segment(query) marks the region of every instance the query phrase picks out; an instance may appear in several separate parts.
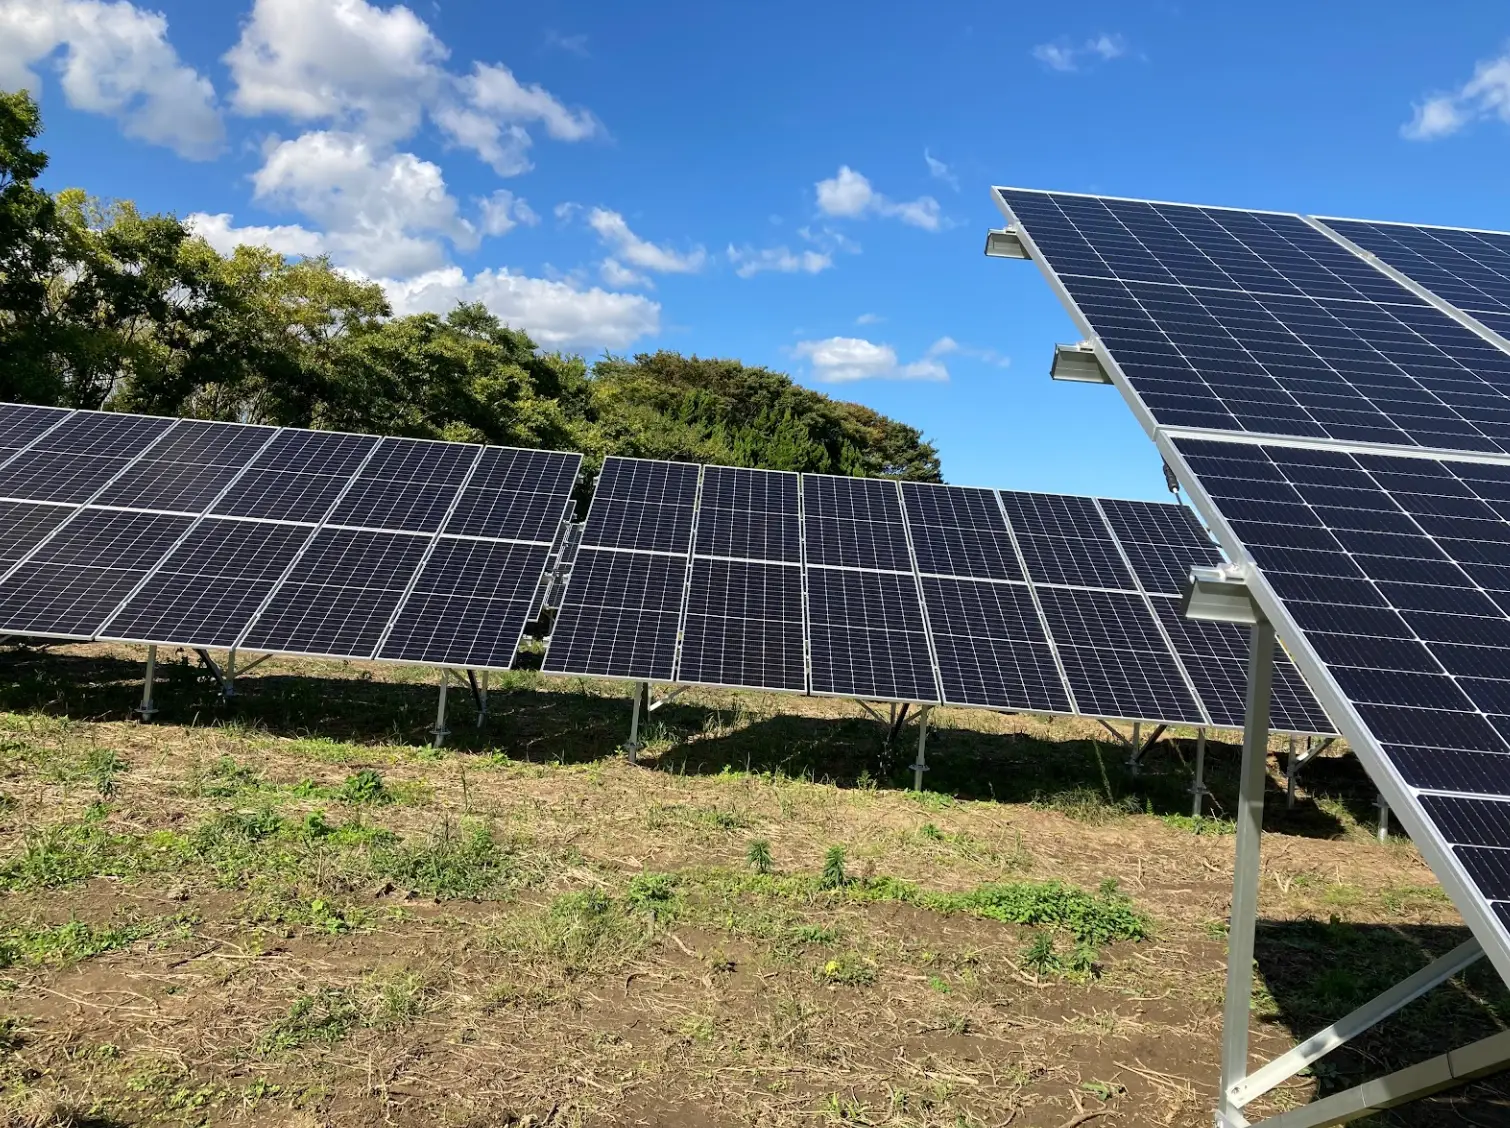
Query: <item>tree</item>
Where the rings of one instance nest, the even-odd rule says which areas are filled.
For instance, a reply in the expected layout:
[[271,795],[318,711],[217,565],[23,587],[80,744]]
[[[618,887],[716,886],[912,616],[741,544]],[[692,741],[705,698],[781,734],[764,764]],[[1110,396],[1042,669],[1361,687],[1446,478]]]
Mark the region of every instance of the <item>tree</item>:
[[0,368],[0,398],[49,404],[60,400],[58,376],[51,365],[47,345],[47,293],[58,251],[56,210],[51,196],[33,183],[47,166],[47,156],[32,145],[42,131],[40,113],[34,100],[25,91],[12,94],[0,93],[0,353],[6,360]]

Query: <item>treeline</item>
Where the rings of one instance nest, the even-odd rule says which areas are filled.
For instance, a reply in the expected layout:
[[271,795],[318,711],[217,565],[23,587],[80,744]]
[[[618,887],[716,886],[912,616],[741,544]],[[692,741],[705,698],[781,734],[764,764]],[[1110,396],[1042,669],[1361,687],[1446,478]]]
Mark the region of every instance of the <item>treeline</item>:
[[267,249],[242,247],[224,257],[172,215],[142,215],[128,202],[101,204],[76,188],[52,194],[36,184],[48,161],[37,147],[41,118],[29,94],[0,95],[0,400],[584,451],[594,463],[607,453],[819,472],[939,479],[939,458],[917,430],[856,404],[832,400],[771,370],[665,352],[587,362],[575,355],[540,352],[523,330],[506,327],[482,305],[459,305],[447,315],[394,316],[380,286],[348,277],[320,258],[290,261]]

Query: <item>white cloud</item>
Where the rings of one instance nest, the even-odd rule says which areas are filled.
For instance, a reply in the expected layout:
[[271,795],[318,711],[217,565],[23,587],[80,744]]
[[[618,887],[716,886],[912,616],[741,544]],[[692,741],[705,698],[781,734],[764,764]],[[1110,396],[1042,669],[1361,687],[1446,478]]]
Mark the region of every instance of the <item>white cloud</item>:
[[931,176],[946,183],[957,193],[960,189],[960,184],[957,176],[946,163],[933,157],[929,151],[925,148],[924,157]]
[[211,82],[181,61],[168,39],[168,22],[164,15],[140,9],[125,0],[107,4],[96,0],[0,0],[0,88],[39,90],[40,84],[33,66],[61,51],[57,64],[65,97],[71,107],[116,118],[127,135],[170,148],[188,159],[209,159],[222,149],[223,130]]
[[900,219],[905,223],[931,231],[938,231],[942,225],[940,206],[935,198],[923,196],[911,201],[894,201],[876,191],[865,176],[847,166],[841,166],[837,174],[816,184],[817,204],[825,215],[846,218],[858,218],[873,214]]
[[385,11],[362,0],[256,0],[239,39],[224,58],[235,84],[232,106],[246,115],[278,114],[302,122],[358,123],[376,135],[398,140],[417,130],[423,110],[438,94],[443,81],[440,66],[449,53],[423,20],[401,4]]
[[860,315],[855,319],[855,323],[862,326],[881,323],[885,320],[883,316],[875,313],[868,312]]
[[185,222],[196,234],[204,238],[219,254],[230,255],[239,246],[265,247],[285,256],[310,257],[321,255],[327,251],[324,235],[298,225],[235,227],[232,215],[225,213],[212,214],[197,212],[187,216]]
[[817,379],[823,382],[840,383],[871,379],[947,381],[950,375],[944,364],[932,353],[908,364],[900,364],[894,347],[860,338],[833,337],[822,340],[799,342],[794,348],[795,355],[808,360]]
[[[614,249],[618,257],[635,267],[659,273],[694,273],[702,269],[707,260],[706,250],[699,246],[684,254],[642,239],[632,231],[620,213],[597,207],[588,214],[587,221],[603,242]],[[557,215],[563,214],[558,207]]]
[[622,288],[639,287],[653,287],[653,282],[648,276],[624,266],[615,259],[607,258],[600,265],[600,275],[605,283],[611,286]]
[[642,295],[615,293],[596,287],[584,288],[568,282],[528,277],[500,269],[484,270],[468,278],[460,268],[452,266],[403,280],[384,280],[382,284],[396,313],[447,312],[461,301],[480,301],[507,324],[523,329],[540,345],[547,348],[597,348],[621,350],[659,330],[660,304]]
[[936,340],[927,351],[926,356],[934,358],[949,355],[956,355],[1004,368],[1010,366],[1010,358],[994,349],[982,349],[964,345],[947,335]]
[[409,153],[382,153],[358,134],[312,131],[292,140],[271,144],[264,165],[252,176],[255,198],[270,205],[291,207],[324,226],[329,252],[338,262],[371,276],[399,276],[435,269],[445,262],[445,252],[439,236],[466,250],[477,246],[477,229],[459,216],[456,200],[448,193],[440,168]]
[[1073,44],[1064,39],[1051,43],[1039,44],[1032,49],[1033,57],[1050,69],[1064,73],[1078,71],[1087,63],[1105,62],[1126,56],[1129,52],[1122,35],[1102,33],[1079,44]]
[[521,223],[531,227],[539,223],[539,217],[529,206],[525,200],[504,189],[497,189],[488,197],[479,201],[479,227],[483,235],[498,236],[505,234]]
[[1510,125],[1510,46],[1500,56],[1477,63],[1473,76],[1456,91],[1434,94],[1415,106],[1412,119],[1401,127],[1401,134],[1409,140],[1431,140],[1455,133],[1474,120],[1495,117]]
[[544,41],[546,46],[557,48],[582,58],[590,57],[587,34],[580,33],[567,35],[548,28],[545,34]]
[[762,272],[799,273],[817,274],[833,265],[832,257],[828,254],[810,250],[793,251],[786,246],[755,249],[749,246],[739,247],[729,244],[726,253],[738,277],[747,278]]
[[450,142],[474,152],[501,176],[515,176],[533,168],[529,155],[533,139],[527,127],[538,125],[553,139],[574,143],[602,133],[602,126],[588,110],[569,108],[538,84],[522,84],[507,66],[476,62],[470,74],[454,74],[444,67],[450,52],[423,20],[401,4],[383,10],[364,0],[256,0],[237,43],[224,57],[235,83],[232,105],[246,115],[281,115],[303,123],[324,123],[360,132],[374,142],[392,145],[415,134],[427,114]]

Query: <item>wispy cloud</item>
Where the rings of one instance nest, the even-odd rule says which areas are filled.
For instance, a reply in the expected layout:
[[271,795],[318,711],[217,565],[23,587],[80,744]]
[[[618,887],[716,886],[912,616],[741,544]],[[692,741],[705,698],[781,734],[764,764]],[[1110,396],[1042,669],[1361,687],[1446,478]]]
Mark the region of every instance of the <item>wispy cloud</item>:
[[833,261],[829,254],[811,250],[794,251],[784,245],[775,247],[756,249],[749,246],[737,247],[731,244],[727,248],[726,255],[740,278],[748,278],[763,272],[815,274],[832,267]]
[[[700,245],[684,253],[644,240],[634,233],[620,213],[597,207],[588,212],[587,221],[603,242],[614,249],[616,258],[620,258],[632,266],[657,273],[696,273],[706,264],[708,255]],[[558,207],[557,214],[562,215],[562,209]]]
[[828,383],[847,383],[870,379],[944,381],[949,379],[948,369],[931,348],[922,358],[905,364],[900,362],[895,349],[887,344],[878,344],[862,338],[836,336],[831,338],[798,342],[793,349],[795,355],[808,361],[816,380]]
[[947,184],[957,193],[960,189],[959,179],[948,164],[932,156],[930,152],[925,148],[924,157],[931,177]]
[[882,323],[885,320],[883,316],[875,313],[868,312],[860,315],[854,320],[857,325],[863,326]]
[[944,336],[935,341],[926,354],[931,357],[939,357],[949,355],[955,355],[999,367],[1005,368],[1010,366],[1010,358],[996,350],[987,348],[977,348],[961,344],[950,336]]
[[587,45],[588,39],[587,34],[581,33],[567,35],[553,29],[549,29],[545,32],[544,41],[546,47],[562,50],[587,59],[590,55]]
[[1472,77],[1455,91],[1434,93],[1415,105],[1412,118],[1401,126],[1401,134],[1409,140],[1428,141],[1454,134],[1474,120],[1495,117],[1510,125],[1510,44],[1499,57],[1478,62]]
[[929,196],[922,196],[910,201],[896,201],[876,191],[869,180],[862,174],[846,165],[841,167],[834,177],[816,182],[817,205],[824,215],[843,218],[858,218],[874,215],[899,219],[904,223],[930,231],[939,231],[943,225],[941,210],[937,200]]
[[1125,40],[1120,34],[1102,33],[1080,43],[1074,43],[1064,37],[1053,42],[1036,45],[1032,50],[1033,57],[1051,70],[1063,73],[1077,72],[1087,66],[1106,62],[1126,56],[1129,52]]

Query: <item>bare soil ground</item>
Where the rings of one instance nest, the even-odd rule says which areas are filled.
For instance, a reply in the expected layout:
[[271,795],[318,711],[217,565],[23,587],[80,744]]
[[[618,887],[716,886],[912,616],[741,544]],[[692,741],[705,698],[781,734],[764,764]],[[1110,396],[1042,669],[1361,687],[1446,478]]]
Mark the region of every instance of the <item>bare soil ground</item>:
[[[1214,1101],[1233,837],[1222,817],[1235,793],[1236,734],[1220,734],[1207,753],[1218,818],[1189,819],[1192,732],[1167,733],[1135,777],[1103,728],[1087,723],[946,709],[934,713],[926,792],[909,792],[915,729],[887,748],[884,729],[851,702],[691,691],[652,715],[638,766],[619,754],[630,720],[628,687],[515,673],[495,688],[484,728],[464,690],[451,690],[451,742],[433,751],[434,674],[390,666],[275,660],[241,681],[234,711],[186,656],[163,655],[154,724],[128,720],[140,693],[140,650],[61,646],[0,649],[0,1124],[25,1125],[871,1125],[928,1126],[1209,1125]],[[1408,840],[1375,841],[1373,794],[1358,764],[1340,748],[1308,767],[1293,812],[1275,782],[1268,807],[1253,1044],[1272,1057],[1468,936]],[[1271,1095],[1262,1111],[1277,1111],[1504,1028],[1510,999],[1491,970],[1479,965]],[[1497,1077],[1376,1123],[1415,1125],[1510,1124],[1510,1084]]]

